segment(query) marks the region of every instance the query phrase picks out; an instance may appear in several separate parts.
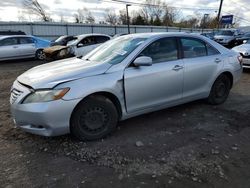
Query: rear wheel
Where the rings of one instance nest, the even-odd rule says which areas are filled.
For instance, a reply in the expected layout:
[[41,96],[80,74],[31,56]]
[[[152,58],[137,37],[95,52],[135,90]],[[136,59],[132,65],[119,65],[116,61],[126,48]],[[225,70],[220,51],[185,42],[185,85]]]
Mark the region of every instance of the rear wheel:
[[227,75],[223,74],[219,76],[214,83],[210,92],[210,94],[208,98],[208,103],[215,105],[221,104],[225,102],[229,94],[231,87],[231,81],[229,77]]
[[39,60],[45,60],[46,56],[42,49],[40,49],[36,51],[36,58]]
[[90,96],[79,104],[74,111],[71,118],[71,127],[70,125],[71,133],[72,135],[81,140],[94,140],[102,138],[106,136],[115,130],[118,120],[118,114],[117,110],[115,106],[108,98],[101,96]]

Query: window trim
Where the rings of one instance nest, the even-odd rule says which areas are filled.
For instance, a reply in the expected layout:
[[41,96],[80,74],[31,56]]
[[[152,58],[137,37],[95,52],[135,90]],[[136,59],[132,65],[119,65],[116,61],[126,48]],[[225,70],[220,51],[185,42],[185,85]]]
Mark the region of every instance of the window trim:
[[16,42],[16,44],[6,45],[2,45],[4,46],[0,45],[0,47],[10,46],[19,45],[19,42],[18,37],[7,37],[9,38],[5,38],[0,41],[3,41],[7,39],[16,39],[17,44]]
[[[31,44],[35,44],[36,42],[35,43],[36,40],[31,37],[27,37],[23,36],[21,37],[17,37],[18,45],[24,45]],[[30,43],[22,43],[19,41],[23,38],[28,39],[30,39],[34,42]]]
[[[136,67],[133,64],[134,60],[140,55],[143,50],[144,50],[153,43],[157,41],[157,40],[166,39],[166,38],[171,39],[175,39],[176,44],[177,48],[177,59],[174,61],[181,59],[182,59],[181,56],[180,45],[178,39],[178,37],[174,36],[166,36],[158,38],[157,38],[152,41],[141,49],[130,62],[127,66],[127,68],[130,67]],[[158,63],[153,63],[152,66],[155,64],[160,64]],[[159,63],[163,63],[165,62],[161,62]]]

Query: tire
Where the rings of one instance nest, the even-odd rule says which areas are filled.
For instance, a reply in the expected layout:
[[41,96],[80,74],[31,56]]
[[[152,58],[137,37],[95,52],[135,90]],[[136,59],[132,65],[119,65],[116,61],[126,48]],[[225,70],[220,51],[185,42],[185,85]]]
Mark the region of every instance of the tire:
[[118,112],[115,106],[108,98],[101,96],[91,96],[79,103],[76,108],[73,112],[71,118],[70,127],[70,131],[73,136],[80,140],[95,140],[100,139],[108,135],[115,130],[118,120]]
[[218,105],[224,103],[228,97],[229,93],[230,93],[231,85],[231,81],[229,77],[227,75],[223,74],[219,76],[214,83],[211,89],[210,94],[207,101],[209,102],[207,103],[214,105]]
[[44,53],[42,49],[38,49],[40,50],[37,50],[35,55],[36,57],[36,59],[41,60],[45,60],[46,59],[46,55]]

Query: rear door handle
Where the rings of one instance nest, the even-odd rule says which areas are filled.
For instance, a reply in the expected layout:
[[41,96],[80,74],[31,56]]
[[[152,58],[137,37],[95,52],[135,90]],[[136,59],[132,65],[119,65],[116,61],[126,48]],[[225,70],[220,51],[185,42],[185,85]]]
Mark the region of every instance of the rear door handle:
[[222,61],[218,58],[216,58],[215,61],[215,63],[220,63]]
[[177,71],[184,68],[182,67],[184,66],[176,65],[175,65],[172,69],[172,70]]
[[13,46],[13,48],[18,48],[18,46]]

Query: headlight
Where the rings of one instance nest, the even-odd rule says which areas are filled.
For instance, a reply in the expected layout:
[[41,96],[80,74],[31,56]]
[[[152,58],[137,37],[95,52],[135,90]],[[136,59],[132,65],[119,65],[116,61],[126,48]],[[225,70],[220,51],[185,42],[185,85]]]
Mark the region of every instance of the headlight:
[[29,103],[33,103],[46,102],[57,100],[62,98],[69,90],[69,88],[65,88],[63,89],[47,90],[43,90],[37,91],[28,95],[25,99],[24,98],[23,104]]
[[68,53],[68,47],[67,49],[63,49],[59,52],[59,56],[66,56]]

